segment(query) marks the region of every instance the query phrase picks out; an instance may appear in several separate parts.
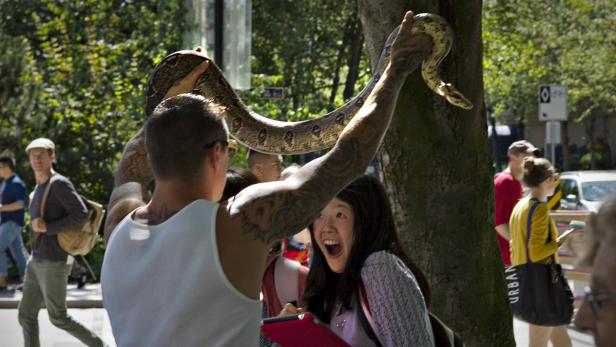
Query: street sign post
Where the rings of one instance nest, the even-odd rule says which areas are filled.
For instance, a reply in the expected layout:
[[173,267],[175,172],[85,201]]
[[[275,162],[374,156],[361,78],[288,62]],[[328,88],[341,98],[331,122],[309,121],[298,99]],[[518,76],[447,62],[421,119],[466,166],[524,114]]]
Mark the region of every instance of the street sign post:
[[[550,159],[554,165],[556,162],[556,146],[561,143],[561,122],[557,121],[547,121],[546,124],[546,137],[545,142],[547,147],[548,144],[550,148],[549,154],[550,152]],[[546,153],[548,153],[547,148],[546,149]]]
[[548,85],[540,85],[538,90],[539,94],[539,121],[567,121],[567,91],[566,87],[561,85],[550,84]]

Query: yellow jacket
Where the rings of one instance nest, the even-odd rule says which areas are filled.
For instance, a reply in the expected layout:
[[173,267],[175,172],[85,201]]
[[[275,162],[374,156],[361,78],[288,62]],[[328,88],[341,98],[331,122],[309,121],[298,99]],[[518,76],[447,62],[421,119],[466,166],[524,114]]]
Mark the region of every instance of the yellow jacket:
[[[530,255],[530,261],[537,263],[551,263],[551,255],[555,255],[556,262],[558,259],[556,255],[558,249],[558,244],[556,240],[558,236],[558,232],[554,221],[551,217],[546,203],[533,200],[529,197],[525,197],[518,202],[514,208],[509,221],[511,261],[512,265],[518,265],[526,263],[526,242],[528,215],[533,205],[537,204],[531,219],[531,230],[530,239],[528,243],[528,248]],[[551,241],[548,242],[548,232],[551,233]]]

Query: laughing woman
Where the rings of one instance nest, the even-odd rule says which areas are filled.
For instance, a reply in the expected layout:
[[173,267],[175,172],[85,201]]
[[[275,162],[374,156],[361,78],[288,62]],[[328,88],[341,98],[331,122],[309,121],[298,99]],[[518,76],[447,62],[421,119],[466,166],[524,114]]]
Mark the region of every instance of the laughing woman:
[[429,299],[429,290],[424,276],[404,253],[397,235],[390,206],[384,188],[378,180],[369,176],[362,176],[337,195],[325,208],[313,224],[311,229],[312,243],[316,245],[310,272],[308,276],[304,300],[307,310],[324,322],[328,323],[335,333],[352,346],[433,346],[434,342],[426,303]]

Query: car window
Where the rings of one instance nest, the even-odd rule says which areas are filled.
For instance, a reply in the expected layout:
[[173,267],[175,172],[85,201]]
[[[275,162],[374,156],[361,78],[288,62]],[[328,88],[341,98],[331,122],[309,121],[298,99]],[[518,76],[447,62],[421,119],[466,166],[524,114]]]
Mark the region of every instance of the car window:
[[602,201],[611,196],[616,195],[616,181],[596,181],[594,182],[583,182],[582,185],[583,199],[590,201]]
[[575,180],[569,179],[561,178],[561,186],[562,196],[565,200],[567,196],[572,194],[576,196],[577,197],[579,196],[578,192],[577,183]]

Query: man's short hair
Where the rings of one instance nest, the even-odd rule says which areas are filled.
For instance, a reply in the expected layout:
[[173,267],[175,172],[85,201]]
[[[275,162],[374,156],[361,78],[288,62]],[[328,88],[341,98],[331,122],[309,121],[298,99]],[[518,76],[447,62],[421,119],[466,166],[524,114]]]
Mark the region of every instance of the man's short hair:
[[508,149],[508,155],[530,155],[537,156],[540,154],[540,150],[533,145],[529,141],[523,140],[513,142]]
[[263,153],[249,148],[247,156],[247,161],[249,169],[253,169],[255,165],[264,163],[264,161],[268,158],[272,156],[277,156],[279,155]]
[[9,155],[4,155],[0,156],[0,163],[5,165],[9,167],[12,170],[10,171],[15,171],[16,169],[16,162],[14,157]]
[[195,94],[183,94],[167,99],[160,103],[154,110],[145,125],[145,145],[155,178],[159,179],[180,178],[189,179],[198,177],[202,167],[206,150],[217,143],[228,145],[228,133],[226,124],[223,117],[223,112],[203,97]]

